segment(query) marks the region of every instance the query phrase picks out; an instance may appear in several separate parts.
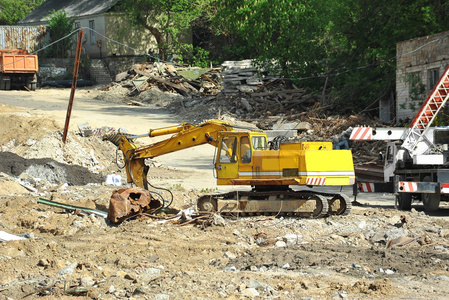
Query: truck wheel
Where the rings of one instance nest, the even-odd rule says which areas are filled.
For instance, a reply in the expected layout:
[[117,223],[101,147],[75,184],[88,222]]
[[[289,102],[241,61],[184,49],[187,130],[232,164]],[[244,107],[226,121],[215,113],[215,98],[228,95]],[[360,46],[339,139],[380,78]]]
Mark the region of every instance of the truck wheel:
[[412,194],[410,193],[400,193],[396,196],[398,201],[398,206],[400,210],[411,210],[412,198]]
[[421,195],[421,199],[422,199],[425,210],[426,211],[437,211],[439,207],[440,201],[440,194],[438,193],[424,193],[422,194]]
[[[440,201],[441,196],[440,193],[422,193],[421,195],[421,199],[423,202],[423,206],[424,204],[425,211],[437,211],[439,207]],[[423,180],[425,182],[431,182],[430,176],[426,176]]]

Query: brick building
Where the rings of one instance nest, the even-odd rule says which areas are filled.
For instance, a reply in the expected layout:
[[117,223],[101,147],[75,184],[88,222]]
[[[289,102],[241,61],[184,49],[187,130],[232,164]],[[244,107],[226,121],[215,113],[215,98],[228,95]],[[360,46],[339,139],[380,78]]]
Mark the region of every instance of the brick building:
[[433,88],[449,63],[449,31],[397,43],[397,58],[396,81],[396,99],[395,112],[397,123],[408,119],[412,119],[421,105]]

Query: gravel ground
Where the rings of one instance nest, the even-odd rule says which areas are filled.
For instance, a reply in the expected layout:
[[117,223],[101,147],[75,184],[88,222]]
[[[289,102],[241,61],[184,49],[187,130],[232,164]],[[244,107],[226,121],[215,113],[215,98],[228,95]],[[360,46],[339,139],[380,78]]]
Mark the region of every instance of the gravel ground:
[[[104,183],[106,174],[124,175],[123,170],[117,167],[115,149],[111,144],[95,138],[82,138],[72,129],[69,134],[69,146],[62,145],[60,130],[64,115],[56,110],[46,111],[0,104],[0,147],[0,230],[24,238],[16,241],[0,242],[0,299],[70,298],[103,299],[384,299],[446,299],[449,292],[449,230],[448,226],[449,206],[443,206],[437,213],[427,214],[417,205],[409,212],[394,210],[391,195],[378,195],[372,198],[359,197],[349,216],[335,216],[317,219],[304,219],[280,216],[224,217],[216,215],[202,221],[182,223],[179,219],[159,219],[143,217],[114,225],[104,218],[36,203],[39,198],[106,211],[113,191],[118,188]],[[174,195],[173,207],[189,211],[198,196],[218,189],[209,182],[213,172],[194,168],[190,165],[184,168],[172,167],[170,159],[152,161],[150,181],[171,189]],[[96,115],[84,117],[98,124],[105,118],[97,105],[105,107],[89,98],[79,106],[88,105]],[[129,116],[120,125],[120,110],[107,109],[107,117],[119,126],[129,121]],[[23,95],[25,104],[30,94],[14,93],[16,101]],[[10,96],[0,92],[0,102],[7,102]],[[36,100],[45,101],[45,94],[36,93]],[[142,128],[148,125],[132,123],[131,129]],[[136,114],[134,120],[144,120],[145,116]],[[83,121],[82,116],[75,116],[76,121]],[[162,114],[157,118],[162,125]]]

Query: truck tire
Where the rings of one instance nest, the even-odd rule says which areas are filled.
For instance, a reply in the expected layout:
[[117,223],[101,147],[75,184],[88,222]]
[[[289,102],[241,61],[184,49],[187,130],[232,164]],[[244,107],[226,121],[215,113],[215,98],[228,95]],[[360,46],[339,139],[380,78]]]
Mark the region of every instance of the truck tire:
[[398,207],[401,210],[407,211],[411,210],[412,198],[412,194],[410,193],[400,193],[395,197],[397,197]]
[[[439,207],[441,197],[440,193],[422,193],[421,195],[421,199],[423,203],[426,212],[427,211],[437,211]],[[431,181],[429,176],[427,176],[422,180],[425,182],[429,182]]]
[[426,211],[430,211],[430,212],[438,210],[440,202],[440,198],[441,198],[439,193],[424,193],[422,194],[421,195],[421,199],[422,199],[425,210]]

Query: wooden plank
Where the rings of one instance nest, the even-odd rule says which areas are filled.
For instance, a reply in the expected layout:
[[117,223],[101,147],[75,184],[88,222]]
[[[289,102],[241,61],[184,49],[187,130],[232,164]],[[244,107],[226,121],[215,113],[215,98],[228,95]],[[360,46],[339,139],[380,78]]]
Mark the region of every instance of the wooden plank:
[[300,93],[304,93],[304,89],[293,89],[289,90],[276,91],[260,92],[256,92],[251,95],[253,97],[258,97],[275,95],[280,93],[281,92],[285,94]]
[[171,81],[154,77],[151,73],[138,70],[139,69],[134,69],[135,72],[140,75],[149,77],[150,79],[166,85],[170,86],[174,88],[182,94],[182,95],[187,96],[189,91],[189,90],[184,87],[181,85],[173,83]]

